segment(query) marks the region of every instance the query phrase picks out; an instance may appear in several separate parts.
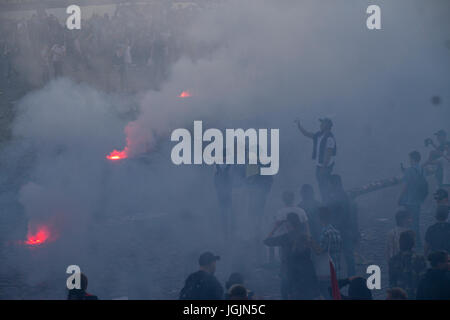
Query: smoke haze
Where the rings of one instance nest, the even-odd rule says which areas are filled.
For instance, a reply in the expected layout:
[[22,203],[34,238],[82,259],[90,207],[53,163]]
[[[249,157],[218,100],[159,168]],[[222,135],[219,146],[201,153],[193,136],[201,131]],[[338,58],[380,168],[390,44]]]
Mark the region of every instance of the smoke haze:
[[[408,153],[415,149],[426,152],[422,141],[440,128],[448,129],[450,98],[450,49],[444,45],[450,38],[450,4],[446,1],[368,1],[342,1],[231,1],[201,14],[188,31],[186,40],[197,46],[212,47],[199,59],[181,58],[171,69],[169,77],[160,90],[128,95],[105,93],[68,79],[59,79],[27,95],[17,103],[18,112],[13,125],[13,140],[5,147],[2,161],[9,170],[5,178],[33,225],[50,224],[59,239],[42,256],[16,257],[14,261],[36,261],[36,265],[23,266],[31,282],[57,281],[64,295],[65,269],[69,264],[78,264],[91,280],[92,290],[101,297],[161,298],[176,297],[184,276],[195,268],[198,253],[205,250],[222,251],[212,226],[217,225],[218,205],[213,184],[213,166],[174,166],[170,159],[170,133],[177,128],[192,129],[194,120],[202,120],[204,128],[280,128],[280,169],[269,196],[265,214],[269,222],[273,211],[279,207],[281,190],[290,189],[297,192],[303,183],[315,184],[310,141],[300,134],[292,121],[298,117],[308,130],[318,130],[318,118],[327,116],[333,119],[338,148],[336,171],[342,175],[346,188],[356,187],[372,180],[397,175],[400,162],[406,162]],[[379,4],[382,9],[382,31],[370,31],[365,27],[368,4]],[[105,156],[114,149],[122,150],[126,146],[129,152],[129,159],[116,162],[107,161]],[[362,207],[367,209],[386,195],[381,193],[369,196]],[[218,276],[223,278],[232,271],[233,263],[224,261]],[[441,105],[433,105],[430,98],[436,95],[441,97]],[[162,280],[160,275],[173,266],[175,271]],[[189,98],[177,97],[184,89],[193,95]],[[241,237],[245,237],[247,222],[240,225]],[[384,201],[395,206],[395,196]],[[227,252],[223,260],[230,259],[233,253]]]

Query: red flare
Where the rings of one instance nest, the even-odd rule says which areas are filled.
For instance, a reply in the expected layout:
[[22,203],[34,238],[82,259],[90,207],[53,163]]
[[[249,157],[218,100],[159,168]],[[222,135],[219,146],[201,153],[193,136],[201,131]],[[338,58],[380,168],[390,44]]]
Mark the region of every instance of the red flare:
[[188,91],[184,91],[177,97],[182,98],[187,98],[192,96],[190,92]]
[[106,156],[107,159],[112,160],[119,160],[124,159],[128,157],[127,151],[126,147],[123,151],[113,150],[110,154]]
[[50,236],[49,230],[44,226],[45,227],[40,227],[38,230],[34,235],[30,233],[27,235],[27,239],[25,242],[25,244],[30,245],[40,245],[44,243],[49,240]]

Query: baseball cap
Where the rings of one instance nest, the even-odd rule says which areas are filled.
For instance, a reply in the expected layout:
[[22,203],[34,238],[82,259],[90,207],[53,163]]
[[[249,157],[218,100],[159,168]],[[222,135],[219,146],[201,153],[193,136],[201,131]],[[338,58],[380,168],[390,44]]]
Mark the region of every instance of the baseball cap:
[[434,199],[437,200],[442,200],[448,198],[448,192],[444,189],[438,189],[434,194]]
[[326,117],[324,118],[320,118],[319,121],[322,122],[323,122],[331,126],[333,125],[333,123],[331,119]]
[[215,261],[220,260],[220,256],[217,256],[210,252],[205,252],[201,254],[199,258],[199,265],[201,266],[205,266]]
[[442,129],[440,130],[435,133],[434,134],[434,135],[439,136],[446,136],[447,134],[445,130]]

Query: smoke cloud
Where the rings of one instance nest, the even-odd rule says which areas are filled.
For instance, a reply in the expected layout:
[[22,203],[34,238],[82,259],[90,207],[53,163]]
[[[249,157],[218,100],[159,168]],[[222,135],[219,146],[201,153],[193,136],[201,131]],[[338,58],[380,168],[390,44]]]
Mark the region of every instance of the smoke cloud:
[[[440,128],[448,129],[449,106],[450,52],[444,43],[450,38],[449,5],[447,1],[438,1],[425,5],[420,1],[230,1],[213,10],[206,10],[188,31],[188,39],[193,45],[211,48],[199,59],[182,58],[171,69],[169,78],[159,91],[150,91],[133,95],[107,94],[67,79],[59,79],[25,96],[18,104],[18,114],[13,125],[13,139],[2,157],[10,170],[11,188],[18,191],[18,198],[31,222],[50,224],[58,234],[58,241],[45,252],[45,258],[34,258],[42,268],[26,267],[31,282],[54,281],[64,290],[65,268],[71,264],[79,264],[92,280],[92,291],[102,297],[162,298],[175,297],[185,275],[194,269],[198,252],[208,249],[217,251],[219,244],[214,228],[218,214],[218,206],[213,185],[213,168],[206,166],[174,166],[170,159],[170,133],[177,128],[191,129],[194,120],[202,120],[205,128],[280,128],[280,169],[270,194],[265,214],[269,216],[280,204],[280,191],[289,188],[297,191],[302,183],[315,183],[310,142],[299,134],[292,120],[298,117],[311,132],[318,128],[318,117],[328,116],[333,119],[338,148],[336,171],[342,174],[346,187],[354,187],[372,180],[398,174],[399,164],[412,149],[425,151],[422,140]],[[378,3],[382,9],[382,31],[368,31],[365,25],[367,5]],[[130,159],[116,162],[107,161],[105,157],[111,150],[126,148]],[[443,103],[433,106],[430,98],[439,95]],[[176,265],[173,274],[162,279],[161,274]],[[185,89],[193,95],[188,98],[177,97]],[[244,235],[248,224],[240,225]],[[379,199],[374,195],[367,205]]]

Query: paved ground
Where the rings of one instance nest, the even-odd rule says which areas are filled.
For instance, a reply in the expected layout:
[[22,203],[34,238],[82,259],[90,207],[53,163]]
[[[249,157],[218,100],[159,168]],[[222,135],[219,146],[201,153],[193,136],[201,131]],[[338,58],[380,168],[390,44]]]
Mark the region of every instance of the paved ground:
[[[182,214],[170,212],[162,214],[148,213],[148,218],[122,219],[112,220],[98,224],[93,223],[91,233],[97,235],[94,243],[85,238],[86,257],[95,257],[99,263],[89,267],[90,289],[104,299],[123,297],[138,299],[176,299],[185,277],[196,268],[196,260],[199,252],[203,251],[205,246],[221,248],[222,261],[218,264],[217,276],[223,283],[232,271],[240,271],[246,276],[248,286],[264,299],[279,299],[279,281],[277,268],[264,268],[256,262],[253,250],[248,240],[240,240],[234,247],[232,254],[216,240],[217,236],[211,228],[216,222],[213,218],[205,220],[194,214]],[[1,249],[2,262],[0,268],[0,299],[63,299],[66,294],[64,286],[67,275],[62,271],[72,262],[63,254],[70,245],[69,243],[51,243],[38,249],[16,244],[8,244]],[[367,264],[378,264],[382,271],[382,290],[374,291],[374,298],[383,300],[388,283],[386,262],[384,256],[386,234],[394,225],[393,217],[396,210],[396,198],[399,192],[398,186],[363,196],[358,201],[362,239],[360,251],[368,263],[358,266],[358,273],[364,275]],[[0,85],[0,149],[10,138],[10,125],[14,115],[14,105],[27,89],[18,85],[10,85],[2,81]],[[423,208],[423,231],[432,222],[432,205],[428,202]],[[57,263],[48,268],[49,257],[57,256]],[[39,276],[33,277],[33,268],[39,271],[40,267],[48,271],[44,274],[36,272]],[[147,234],[145,238],[139,237],[143,233]]]

